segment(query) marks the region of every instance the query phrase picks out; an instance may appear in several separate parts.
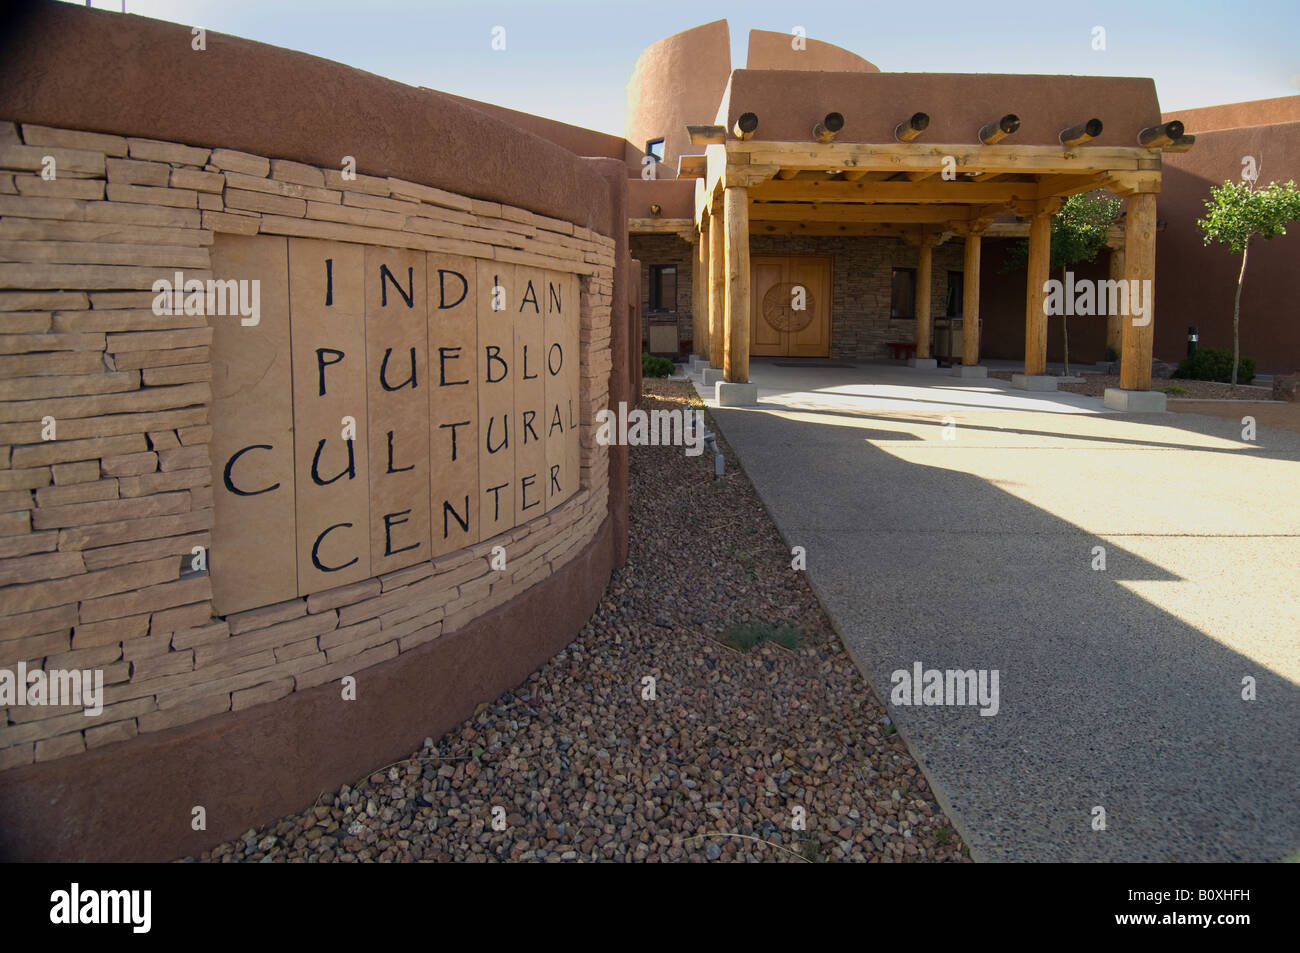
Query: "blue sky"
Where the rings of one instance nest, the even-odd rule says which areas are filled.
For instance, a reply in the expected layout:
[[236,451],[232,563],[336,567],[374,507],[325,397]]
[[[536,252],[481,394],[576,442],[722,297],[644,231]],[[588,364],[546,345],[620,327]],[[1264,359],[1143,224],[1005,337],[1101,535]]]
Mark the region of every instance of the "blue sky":
[[[1300,93],[1300,4],[1293,0],[1253,0],[1249,3],[1159,0],[1100,2],[1056,8],[1053,1],[992,0],[983,4],[801,0],[796,4],[766,0],[726,3],[673,0],[634,3],[617,0],[320,0],[312,3],[283,0],[126,0],[127,11],[209,29],[318,55],[403,82],[434,88],[621,135],[626,81],[641,50],[663,36],[723,17],[731,26],[734,67],[743,66],[747,33],[752,28],[786,31],[801,25],[809,36],[846,47],[887,71],[1052,73],[1154,77],[1163,109],[1177,109]],[[505,27],[506,50],[492,50],[492,29]],[[1106,30],[1106,50],[1092,50],[1095,26]],[[95,7],[120,11],[122,0],[96,0]]]

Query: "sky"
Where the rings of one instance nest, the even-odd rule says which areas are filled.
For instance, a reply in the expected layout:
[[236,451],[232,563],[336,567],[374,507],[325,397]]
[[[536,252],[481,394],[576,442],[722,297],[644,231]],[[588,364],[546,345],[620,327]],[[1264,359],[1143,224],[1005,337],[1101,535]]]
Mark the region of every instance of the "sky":
[[[749,29],[789,32],[802,26],[807,36],[844,47],[889,72],[991,72],[1154,77],[1162,109],[1172,110],[1300,93],[1300,3],[1295,0],[1188,0],[1139,0],[1135,3],[1106,0],[1057,7],[1054,0],[991,0],[982,4],[801,0],[798,4],[761,0],[721,3],[704,0],[454,0],[124,0],[127,11],[314,54],[405,83],[429,87],[617,135],[623,134],[626,82],[640,53],[659,38],[724,17],[730,24],[733,69],[743,67]],[[123,0],[94,0],[96,8],[121,11]],[[505,49],[493,50],[494,29],[503,29]],[[1094,49],[1098,26],[1104,30],[1104,49]]]

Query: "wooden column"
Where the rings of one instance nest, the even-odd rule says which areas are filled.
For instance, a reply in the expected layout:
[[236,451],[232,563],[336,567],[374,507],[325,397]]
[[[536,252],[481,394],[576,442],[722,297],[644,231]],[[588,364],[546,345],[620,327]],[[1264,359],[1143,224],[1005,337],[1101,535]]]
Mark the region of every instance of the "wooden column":
[[[1121,389],[1144,391],[1150,389],[1154,325],[1153,295],[1154,283],[1156,225],[1156,194],[1149,192],[1135,194],[1129,197],[1125,228],[1124,274],[1129,284],[1130,314],[1123,316],[1121,327],[1121,354],[1120,385]],[[1136,287],[1140,296],[1139,300],[1147,310],[1141,317],[1134,314],[1133,292]],[[1135,325],[1135,320],[1143,322],[1141,326]]]
[[709,359],[711,368],[718,368],[722,366],[724,350],[724,330],[725,290],[726,286],[724,229],[720,216],[710,213],[708,219],[710,284],[709,289],[709,332],[710,342]]
[[1028,270],[1026,289],[1025,350],[1024,374],[1029,375],[1043,375],[1046,371],[1047,336],[1047,317],[1044,310],[1045,295],[1044,286],[1048,279],[1050,266],[1050,222],[1055,210],[1040,205],[1032,214],[1029,239]]
[[973,230],[967,234],[965,241],[963,273],[963,344],[962,365],[967,366],[974,366],[979,364],[979,347],[980,315],[979,311],[980,267],[982,237],[979,231]]
[[697,234],[693,249],[692,288],[692,352],[706,359],[709,353],[708,326],[708,291],[709,281],[707,251],[707,236],[702,232]]
[[[1121,333],[1122,316],[1117,313],[1107,313],[1106,348],[1115,354],[1117,361],[1122,352]],[[1125,277],[1125,258],[1124,247],[1110,247],[1109,262],[1109,279],[1113,281],[1123,281]]]
[[734,383],[748,383],[750,328],[750,274],[748,194],[746,188],[733,186],[725,188],[724,197],[725,249],[727,282],[725,316],[724,381]]
[[917,282],[915,311],[916,315],[915,355],[918,359],[930,357],[932,320],[931,313],[932,259],[933,243],[929,236],[922,236],[918,253]]

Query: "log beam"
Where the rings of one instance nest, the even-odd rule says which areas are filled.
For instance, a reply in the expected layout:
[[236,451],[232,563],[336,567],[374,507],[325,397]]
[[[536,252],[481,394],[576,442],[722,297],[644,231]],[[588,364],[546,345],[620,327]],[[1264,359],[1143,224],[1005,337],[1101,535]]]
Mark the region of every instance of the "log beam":
[[729,187],[724,192],[724,210],[726,273],[724,381],[735,383],[748,383],[750,333],[750,265],[749,242],[749,201],[745,188]]
[[[1124,271],[1130,292],[1128,308],[1121,325],[1121,352],[1120,387],[1125,390],[1150,390],[1154,324],[1153,292],[1154,286],[1156,223],[1156,194],[1140,193],[1129,197],[1125,232]],[[1139,315],[1136,303],[1142,304],[1143,313]],[[1133,293],[1136,288],[1138,295],[1135,303]]]
[[964,366],[976,366],[979,362],[980,329],[979,296],[980,288],[981,234],[977,231],[973,231],[965,237],[963,268],[963,345],[962,362]]
[[898,124],[895,129],[895,137],[900,142],[910,142],[917,138],[928,126],[930,121],[929,115],[923,112],[917,112],[906,120]]
[[988,123],[981,127],[978,133],[978,139],[984,145],[994,145],[1019,130],[1021,123],[1020,118],[1014,114],[1006,114],[999,119]]
[[1045,200],[1038,203],[1030,218],[1027,278],[1026,282],[1025,361],[1024,371],[1025,375],[1043,375],[1046,370],[1047,332],[1047,316],[1045,312],[1045,285],[1049,276],[1050,264],[1051,218],[1059,206],[1059,201]]
[[1064,147],[1071,148],[1080,145],[1100,135],[1103,129],[1103,122],[1097,118],[1093,118],[1084,122],[1070,127],[1062,131],[1059,135],[1059,139]]

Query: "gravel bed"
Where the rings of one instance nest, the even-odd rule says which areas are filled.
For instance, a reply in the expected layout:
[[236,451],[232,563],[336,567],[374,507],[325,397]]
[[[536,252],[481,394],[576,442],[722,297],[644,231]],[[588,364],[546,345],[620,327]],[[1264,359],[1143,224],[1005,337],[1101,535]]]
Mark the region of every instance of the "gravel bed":
[[[1238,385],[1234,390],[1230,384],[1208,381],[1152,378],[1151,389],[1166,392],[1171,398],[1206,399],[1267,400],[1272,399],[1272,388],[1268,387]],[[1072,375],[1082,377],[1085,381],[1078,383],[1058,383],[1058,391],[1102,398],[1107,387],[1119,387],[1120,376],[1083,372]],[[991,371],[988,376],[1010,382],[1013,372],[1008,371]]]
[[[642,447],[631,450],[631,534],[629,563],[615,574],[592,619],[571,643],[525,682],[401,763],[383,767],[292,815],[190,859],[221,862],[434,861],[967,861],[969,853],[935,800],[920,770],[846,652],[728,446],[726,475],[715,483],[711,454],[688,458],[681,448]],[[793,649],[765,640],[744,652],[723,641],[735,623],[798,626],[804,635]],[[689,384],[646,380],[643,407],[669,409],[699,402]],[[655,700],[642,698],[645,677],[655,678]],[[506,830],[493,829],[493,807],[502,808]],[[806,830],[795,829],[796,807],[805,810]]]

